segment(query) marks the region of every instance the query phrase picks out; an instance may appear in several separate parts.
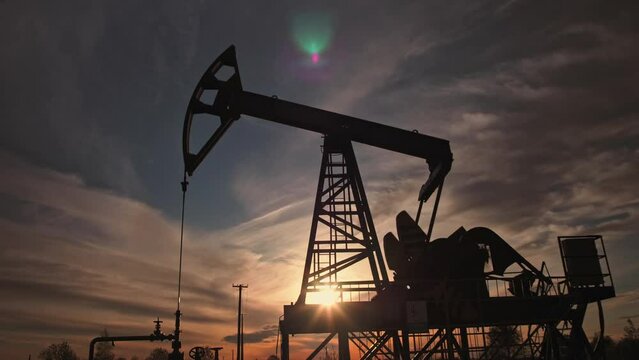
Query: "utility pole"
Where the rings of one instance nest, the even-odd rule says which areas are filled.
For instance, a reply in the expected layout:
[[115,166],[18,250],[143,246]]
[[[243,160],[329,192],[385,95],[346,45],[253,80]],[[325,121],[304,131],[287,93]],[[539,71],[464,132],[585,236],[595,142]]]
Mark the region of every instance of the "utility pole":
[[242,299],[242,289],[248,288],[248,284],[234,284],[232,285],[234,288],[238,288],[239,292],[238,307],[237,332],[237,351],[236,360],[243,360],[244,358],[242,339],[242,317],[241,313]]
[[244,346],[244,313],[242,313],[241,316],[241,324],[240,339],[241,355],[241,359],[239,360],[244,360],[244,350],[243,352]]

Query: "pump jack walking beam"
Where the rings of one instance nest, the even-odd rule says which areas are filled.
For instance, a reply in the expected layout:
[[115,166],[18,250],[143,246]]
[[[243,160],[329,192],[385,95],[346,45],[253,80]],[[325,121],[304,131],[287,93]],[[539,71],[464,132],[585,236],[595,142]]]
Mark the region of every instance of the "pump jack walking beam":
[[[448,140],[446,140],[361,119],[315,108],[279,99],[275,96],[266,96],[245,91],[242,87],[234,46],[231,46],[215,60],[203,75],[193,92],[187,108],[183,132],[183,150],[185,173],[191,176],[212,149],[236,120],[245,115],[323,134],[334,142],[349,145],[353,141],[420,158],[426,160],[429,172],[428,178],[420,190],[418,198],[419,204],[418,217],[423,204],[435,193],[437,193],[431,217],[431,230],[437,210],[437,205],[445,177],[451,169],[453,159]],[[380,291],[380,284],[389,281],[371,220],[371,223],[362,223],[372,232],[372,236],[363,236],[366,241],[370,242],[370,249],[361,249],[363,258],[353,257],[349,263],[335,263],[331,269],[321,276],[333,276],[344,267],[368,257],[371,262],[375,288]],[[209,121],[215,117],[219,118],[220,124],[200,149],[191,149],[191,129],[194,121]],[[340,358],[346,358],[349,351],[349,330],[347,326],[337,330],[340,346]],[[298,303],[304,306],[306,290],[308,285],[310,257],[308,255],[304,278]],[[282,328],[282,359],[288,359],[288,336],[290,332],[286,327],[287,323]],[[363,199],[355,202],[355,207],[361,206],[368,207],[361,183],[352,191],[361,191],[360,195]],[[380,346],[392,336],[395,342],[399,344],[397,333],[393,331],[394,335],[387,334]],[[370,210],[360,217],[371,219]],[[356,175],[352,175],[350,170],[345,175],[359,177],[355,164]],[[355,179],[349,187],[362,181]],[[314,240],[311,233],[310,250]],[[372,254],[377,254],[379,264],[375,263],[376,256]],[[314,281],[322,280],[318,276]],[[377,274],[379,268],[381,276]],[[347,187],[346,183],[340,185]]]
[[[278,99],[275,95],[271,97],[243,91],[234,46],[230,46],[226,51],[217,58],[204,74],[196,87],[190,100],[185,118],[183,134],[183,152],[186,172],[191,175],[235,120],[239,119],[242,114],[282,124],[373,146],[425,159],[428,163],[430,174],[426,182],[422,187],[419,194],[419,201],[426,201],[442,184],[452,165],[452,155],[448,141],[438,138],[377,123]],[[220,117],[220,125],[200,150],[192,152],[190,146],[190,132],[194,117],[198,114],[208,114]],[[227,79],[220,79],[217,75],[223,67],[232,68],[233,74]],[[210,91],[218,91],[212,104],[207,102],[204,95]]]

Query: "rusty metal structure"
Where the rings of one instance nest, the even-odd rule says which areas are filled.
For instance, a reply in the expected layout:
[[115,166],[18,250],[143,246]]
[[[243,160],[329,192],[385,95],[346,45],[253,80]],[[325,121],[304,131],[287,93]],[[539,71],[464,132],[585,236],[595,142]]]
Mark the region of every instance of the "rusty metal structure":
[[[605,333],[601,301],[616,296],[602,236],[559,237],[558,241],[564,272],[562,276],[552,276],[544,263],[537,269],[496,233],[486,228],[460,228],[446,238],[431,239],[444,181],[452,165],[452,154],[447,140],[322,110],[243,90],[233,45],[212,63],[196,86],[187,108],[183,136],[185,174],[191,175],[233,123],[243,114],[319,133],[324,136],[321,166],[300,293],[296,302],[285,306],[280,323],[282,360],[290,357],[289,337],[294,334],[324,334],[324,339],[307,358],[312,359],[337,338],[339,359],[349,359],[355,354],[362,359],[593,359],[603,356],[602,346],[590,344],[582,327],[588,304],[598,304],[600,338]],[[397,232],[384,235],[382,253],[351,141],[425,159],[430,173],[418,194],[418,207],[415,218],[403,211],[396,216]],[[219,125],[200,149],[191,149],[191,128],[196,117],[219,120]],[[313,296],[324,292],[337,293],[337,303],[329,307],[313,302]],[[428,226],[424,231],[418,223],[424,203],[433,205]]]

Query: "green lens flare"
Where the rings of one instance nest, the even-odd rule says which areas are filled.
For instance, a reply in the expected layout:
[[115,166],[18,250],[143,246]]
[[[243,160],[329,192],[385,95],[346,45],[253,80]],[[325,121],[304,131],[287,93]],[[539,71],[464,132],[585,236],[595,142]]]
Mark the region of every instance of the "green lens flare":
[[310,55],[322,53],[326,49],[330,42],[332,35],[332,26],[330,17],[326,14],[318,13],[305,13],[295,15],[292,21],[292,26],[293,36],[296,43],[300,50]]

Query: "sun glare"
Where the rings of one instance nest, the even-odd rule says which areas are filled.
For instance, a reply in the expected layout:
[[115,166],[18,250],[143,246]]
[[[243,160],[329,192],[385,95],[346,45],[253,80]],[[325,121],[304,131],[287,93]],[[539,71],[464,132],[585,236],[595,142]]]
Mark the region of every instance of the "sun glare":
[[315,297],[315,300],[320,304],[324,306],[331,306],[336,303],[339,299],[340,293],[331,289],[327,289],[329,290],[324,290],[317,293]]

